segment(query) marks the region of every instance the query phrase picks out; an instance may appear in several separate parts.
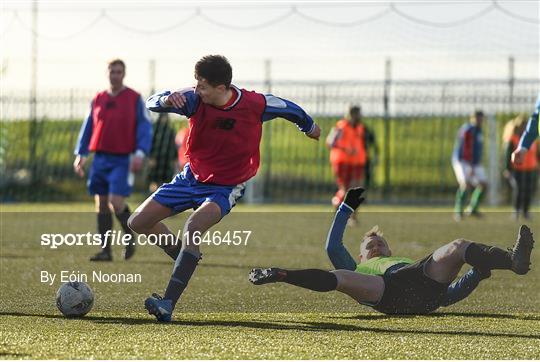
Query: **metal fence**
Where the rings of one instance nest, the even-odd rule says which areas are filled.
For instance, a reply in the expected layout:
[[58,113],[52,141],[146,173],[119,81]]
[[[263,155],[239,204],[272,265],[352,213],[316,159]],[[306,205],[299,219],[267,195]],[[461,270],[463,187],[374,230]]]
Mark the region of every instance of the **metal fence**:
[[[263,92],[269,92],[296,102],[313,115],[322,128],[324,137],[350,104],[361,104],[367,125],[375,132],[380,152],[374,171],[374,180],[369,199],[378,202],[446,203],[452,200],[456,185],[450,161],[455,135],[459,127],[474,109],[481,108],[489,116],[485,131],[485,153],[484,162],[489,172],[491,185],[490,202],[496,204],[504,200],[500,195],[501,182],[499,169],[502,161],[501,138],[503,124],[519,112],[531,113],[540,85],[538,79],[511,79],[443,80],[429,81],[385,79],[379,82],[348,81],[344,82],[304,82],[296,81],[236,82],[240,86]],[[33,109],[28,94],[7,90],[1,96],[2,112],[0,154],[1,188],[2,200],[69,200],[85,198],[85,184],[72,172],[73,150],[80,125],[95,91],[83,90],[55,90],[38,92],[35,105],[36,119],[29,119]],[[245,199],[251,202],[328,202],[335,190],[334,180],[329,163],[329,152],[324,144],[324,139],[317,143],[305,137],[289,122],[282,120],[265,122],[262,149],[262,167],[250,186]],[[146,192],[145,173],[138,177],[136,192]],[[180,117],[172,117],[172,127],[176,130],[186,126]]]

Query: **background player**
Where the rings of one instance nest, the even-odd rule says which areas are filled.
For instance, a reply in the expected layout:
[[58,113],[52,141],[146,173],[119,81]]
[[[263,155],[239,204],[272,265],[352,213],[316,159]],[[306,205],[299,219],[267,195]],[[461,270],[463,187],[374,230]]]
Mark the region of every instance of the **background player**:
[[503,139],[505,152],[505,169],[502,174],[509,182],[512,189],[512,201],[514,209],[514,218],[518,219],[521,212],[526,220],[530,218],[529,209],[536,190],[538,177],[540,150],[538,146],[538,140],[534,140],[530,146],[521,163],[512,162],[511,157],[512,152],[518,148],[521,137],[525,130],[526,124],[526,116],[521,114],[509,122]]
[[[338,189],[335,195],[332,199],[332,203],[335,208],[339,207],[344,197],[347,190],[352,187],[357,187],[362,184],[368,157],[367,156],[367,138],[368,134],[362,120],[361,108],[358,106],[351,106],[348,111],[344,119],[340,120],[327,136],[326,143],[330,150],[330,161]],[[354,213],[349,220],[350,225],[356,224],[356,217]]]
[[262,123],[280,116],[291,121],[310,138],[319,139],[320,129],[300,107],[289,101],[273,96],[240,89],[231,84],[232,69],[225,56],[209,55],[198,61],[195,66],[196,87],[173,92],[169,91],[156,94],[148,99],[147,105],[150,110],[157,112],[174,112],[188,117],[190,129],[187,144],[187,154],[189,162],[171,183],[163,185],[139,207],[130,219],[130,228],[141,234],[174,235],[160,220],[191,208],[197,209],[189,217],[184,226],[181,251],[179,245],[162,245],[167,254],[176,260],[172,275],[163,298],[155,294],[144,302],[149,314],[154,314],[159,321],[170,321],[174,307],[188,283],[201,257],[199,246],[192,242],[193,233],[202,234],[228,214],[244,193],[245,182],[256,174],[260,160],[259,148],[262,134]]
[[540,92],[539,92],[534,111],[529,119],[526,130],[521,138],[520,143],[518,147],[512,154],[512,161],[518,164],[524,161],[523,160],[527,151],[531,146],[538,136],[540,132],[539,116],[540,110]]
[[[477,285],[481,279],[489,276],[492,269],[507,269],[521,275],[528,273],[530,262],[530,256],[534,241],[530,231],[524,224],[520,229],[517,241],[511,252],[494,247],[462,239],[458,239],[438,249],[430,255],[416,262],[404,257],[393,257],[388,243],[377,228],[370,230],[365,236],[361,244],[360,262],[358,266],[347,252],[329,253],[333,264],[346,268],[329,272],[317,269],[287,270],[278,268],[254,269],[249,273],[249,280],[256,285],[278,282],[283,282],[316,291],[324,292],[336,290],[348,295],[360,303],[386,314],[426,314],[440,307],[452,304],[468,296]],[[334,247],[340,243],[346,220],[349,216],[364,200],[362,196],[363,189],[358,188],[349,191],[335,218],[329,237],[333,239]],[[459,280],[451,285],[465,262],[474,267]]]
[[169,114],[162,112],[153,126],[153,131],[152,146],[148,160],[148,188],[151,193],[155,192],[160,185],[164,183],[169,182],[178,171],[176,164],[178,150],[175,141],[175,130],[170,126]]
[[[122,84],[125,76],[125,63],[119,59],[114,59],[108,65],[110,88],[98,93],[91,102],[90,112],[81,127],[75,150],[74,170],[79,176],[84,177],[84,168],[89,152],[95,152],[87,183],[89,193],[94,196],[96,206],[98,231],[101,235],[102,245],[102,250],[91,258],[92,261],[112,261],[111,247],[105,237],[107,231],[112,229],[113,222],[111,210],[114,212],[125,233],[132,233],[127,223],[131,213],[124,199],[131,194],[134,175],[130,172],[137,172],[141,169],[145,155],[150,151],[152,136],[152,126],[140,94]],[[135,251],[135,242],[125,247],[124,256],[126,260],[132,257]]]
[[472,193],[467,211],[468,215],[479,216],[478,208],[482,197],[487,187],[487,179],[485,171],[481,163],[483,147],[482,126],[484,119],[484,114],[481,110],[477,110],[471,116],[468,122],[459,129],[452,157],[452,164],[459,186],[456,194],[455,207],[455,221],[461,221],[463,214],[463,207],[469,192],[474,189]]

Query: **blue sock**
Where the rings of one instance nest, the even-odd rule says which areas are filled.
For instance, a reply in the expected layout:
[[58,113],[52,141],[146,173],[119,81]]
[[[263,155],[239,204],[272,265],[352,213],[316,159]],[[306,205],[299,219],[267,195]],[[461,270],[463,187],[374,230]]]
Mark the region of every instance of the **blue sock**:
[[168,299],[172,301],[173,308],[183,292],[196,268],[201,255],[202,254],[190,251],[182,250],[176,260],[173,272],[163,298]]

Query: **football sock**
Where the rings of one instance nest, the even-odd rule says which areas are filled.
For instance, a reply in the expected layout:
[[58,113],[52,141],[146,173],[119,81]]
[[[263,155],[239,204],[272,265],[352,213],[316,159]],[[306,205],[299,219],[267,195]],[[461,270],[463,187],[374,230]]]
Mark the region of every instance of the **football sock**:
[[472,266],[483,270],[500,269],[511,269],[512,263],[510,253],[497,247],[485,245],[480,243],[472,242],[467,248],[465,252],[465,262]]
[[127,204],[126,203],[124,210],[116,215],[117,220],[119,221],[123,230],[126,234],[128,234],[132,235],[132,231],[129,227],[128,224],[128,220],[131,215],[130,209],[129,208]]
[[173,308],[185,289],[196,268],[198,263],[201,258],[201,254],[197,252],[186,250],[182,250],[179,254],[174,266],[173,272],[163,298],[168,299],[172,301]]
[[101,242],[103,250],[110,253],[110,244],[107,239],[106,232],[112,230],[112,225],[113,221],[111,212],[107,212],[105,213],[97,213],[97,220],[98,232],[101,237]]
[[177,240],[177,243],[173,249],[173,245],[164,245],[158,244],[159,247],[169,256],[174,260],[178,260],[177,259],[180,253],[182,243],[181,240]]
[[297,286],[319,292],[326,292],[335,290],[337,287],[337,277],[332,273],[327,271],[316,269],[305,269],[303,270],[286,270],[286,274],[280,281]]
[[455,213],[457,213],[461,214],[463,211],[463,205],[468,193],[467,190],[462,190],[459,187],[456,193],[455,204],[455,210],[454,208]]
[[471,212],[477,212],[481,200],[484,193],[483,191],[484,191],[482,187],[477,187],[472,194],[470,204]]
[[490,276],[490,272],[484,272],[479,270],[475,268],[471,268],[468,272],[464,274],[456,281],[449,286],[447,290],[446,296],[443,300],[441,304],[443,306],[448,306],[453,304],[464,299],[470,295],[476,288],[479,284],[481,280]]

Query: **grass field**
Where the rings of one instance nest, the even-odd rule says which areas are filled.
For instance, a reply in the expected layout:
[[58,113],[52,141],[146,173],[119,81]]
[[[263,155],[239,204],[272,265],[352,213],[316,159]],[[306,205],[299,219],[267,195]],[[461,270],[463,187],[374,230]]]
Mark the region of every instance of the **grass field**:
[[[158,324],[144,310],[143,301],[152,292],[163,292],[172,267],[171,261],[156,247],[142,246],[133,260],[124,263],[120,258],[120,246],[114,247],[115,261],[105,264],[91,264],[87,257],[97,249],[90,246],[64,246],[53,250],[40,245],[40,235],[44,233],[83,233],[95,230],[95,217],[90,204],[2,204],[0,328],[0,357],[11,359],[216,359],[403,359],[538,359],[540,355],[540,293],[538,289],[540,274],[540,248],[533,249],[533,269],[527,276],[518,276],[506,271],[497,271],[464,301],[426,316],[386,316],[360,305],[338,293],[316,293],[287,285],[253,286],[246,280],[250,267],[265,266],[331,268],[324,251],[325,236],[334,214],[327,207],[281,206],[239,206],[213,230],[252,230],[247,246],[203,245],[203,260],[178,306],[174,322],[168,325]],[[360,226],[346,230],[345,244],[355,255],[361,235],[375,223],[383,229],[395,255],[421,258],[446,242],[461,237],[505,247],[514,242],[518,226],[504,209],[488,210],[482,220],[469,220],[456,224],[451,219],[450,210],[441,208],[381,207],[368,206],[362,211]],[[142,283],[122,284],[89,282],[96,296],[94,309],[84,318],[68,319],[61,316],[54,304],[58,281],[51,285],[40,283],[40,273],[44,270],[57,273],[63,270],[91,274],[93,270],[108,273],[141,273]],[[181,215],[166,221],[174,229],[180,228],[187,215]],[[538,233],[540,216],[538,211],[530,227]]]

